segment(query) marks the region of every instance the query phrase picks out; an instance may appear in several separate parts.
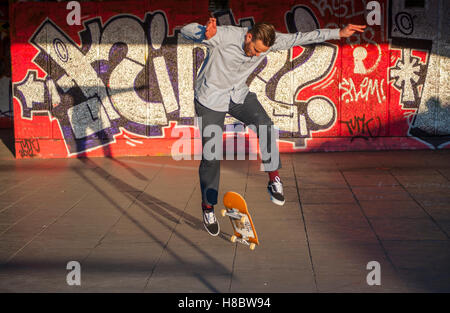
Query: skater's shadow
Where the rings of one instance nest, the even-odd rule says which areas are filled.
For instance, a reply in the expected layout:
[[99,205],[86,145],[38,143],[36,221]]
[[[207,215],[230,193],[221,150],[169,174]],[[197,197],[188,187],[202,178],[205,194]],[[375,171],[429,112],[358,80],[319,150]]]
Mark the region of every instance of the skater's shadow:
[[[141,189],[134,187],[122,180],[106,171],[90,159],[86,158],[79,158],[79,160],[90,167],[95,167],[94,171],[102,178],[106,179],[113,187],[126,196],[139,208],[160,224],[172,232],[171,239],[174,235],[179,239],[198,253],[207,259],[208,263],[217,268],[216,274],[222,275],[226,277],[231,275],[230,269],[227,268],[213,256],[204,250],[199,244],[194,242],[185,234],[176,228],[183,222],[191,228],[195,230],[204,232],[204,236],[209,236],[206,232],[200,219],[168,203],[148,194]],[[111,205],[111,207],[117,210],[125,217],[135,224],[143,233],[161,246],[170,256],[174,258],[182,265],[184,264],[189,265],[181,256],[168,245],[168,241],[164,241],[159,238],[156,233],[152,232],[148,226],[144,225],[131,214],[125,208],[118,204],[104,191],[96,184],[94,180],[83,173],[83,171],[78,171],[78,175],[87,183],[91,186],[93,190],[101,194]],[[199,279],[211,292],[220,292],[207,279],[199,264],[194,270],[193,275]],[[231,235],[227,233],[221,233],[218,237],[228,242]],[[122,166],[128,167],[124,162],[118,162]],[[131,173],[136,172],[133,169]]]
[[[203,222],[198,218],[172,205],[134,187],[104,170],[103,168],[98,167],[94,170],[99,176],[105,178],[118,190],[133,193],[139,193],[135,203],[143,210],[153,217],[162,217],[171,222],[178,224],[182,221],[184,222],[193,229],[204,231]],[[87,158],[80,158],[80,161],[91,166],[96,164],[93,161]],[[225,233],[219,236],[223,239],[228,240],[226,236],[231,237],[230,234]],[[79,175],[84,176],[83,178],[88,180],[90,179],[80,172]],[[128,167],[125,163],[120,162],[123,166]],[[97,191],[101,192],[101,190],[96,187]],[[108,197],[105,193],[104,197]]]

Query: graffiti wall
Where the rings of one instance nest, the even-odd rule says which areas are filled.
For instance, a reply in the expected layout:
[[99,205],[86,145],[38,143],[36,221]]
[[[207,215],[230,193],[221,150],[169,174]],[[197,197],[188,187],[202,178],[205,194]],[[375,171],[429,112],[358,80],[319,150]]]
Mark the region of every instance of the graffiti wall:
[[[66,17],[69,12],[65,3],[15,3],[11,5],[11,34],[12,74],[17,157],[65,157],[118,155],[170,155],[172,144],[187,132],[192,138],[192,153],[198,152],[198,132],[195,126],[194,97],[194,80],[207,54],[206,48],[183,38],[178,30],[185,24],[192,22],[205,23],[209,16],[208,1],[167,0],[155,3],[149,1],[81,2],[81,25],[68,25]],[[448,15],[448,6],[443,0],[429,1],[425,7],[409,7],[407,1],[381,0],[381,24],[367,27],[365,32],[343,40],[298,47],[269,54],[247,80],[250,90],[254,92],[280,131],[279,145],[282,152],[400,149],[440,149],[449,147],[450,124],[448,75],[450,65],[446,33],[441,33],[449,24],[440,17]],[[305,32],[320,28],[342,27],[348,23],[366,24],[367,0],[280,0],[251,2],[231,1],[229,10],[214,12],[218,25],[250,26],[259,20],[273,23],[280,32]],[[226,117],[226,128],[240,123],[231,117]],[[237,134],[227,132],[223,138],[232,141]],[[426,16],[435,15],[432,23]]]
[[8,2],[4,3],[0,3],[0,128],[8,128],[12,127],[13,113],[11,91],[11,72],[10,51],[9,20]]

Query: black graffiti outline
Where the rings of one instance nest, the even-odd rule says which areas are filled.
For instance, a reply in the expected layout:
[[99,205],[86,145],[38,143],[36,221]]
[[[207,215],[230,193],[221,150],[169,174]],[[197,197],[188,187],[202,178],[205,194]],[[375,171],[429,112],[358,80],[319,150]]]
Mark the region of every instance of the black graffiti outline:
[[[311,139],[311,131],[317,131],[329,128],[336,123],[337,111],[336,104],[327,97],[321,95],[312,97],[306,101],[297,101],[298,95],[304,88],[320,81],[321,81],[329,75],[336,64],[338,51],[338,47],[335,45],[324,41],[321,45],[325,45],[333,48],[332,61],[322,75],[295,87],[293,103],[297,107],[298,115],[302,114],[305,116],[307,125],[307,135],[301,135],[299,130],[295,137],[302,137],[306,139]],[[308,102],[317,99],[323,98],[333,106],[333,116],[330,122],[323,126],[318,125],[311,120],[306,112]],[[321,28],[318,20],[312,9],[305,5],[296,5],[285,13],[285,22],[289,32],[294,33],[299,31],[296,26],[294,18],[296,9],[302,9],[309,13],[315,24],[316,28]],[[301,66],[306,63],[313,55],[318,44],[309,45],[303,46],[303,52],[293,60],[291,53],[293,53],[292,48],[288,54],[288,60],[292,60],[290,65],[292,66],[291,70]],[[268,86],[273,81],[278,82],[274,80],[275,77],[280,78],[286,73],[280,74],[284,71],[282,67],[267,83]],[[275,95],[276,85],[275,83],[273,96]],[[267,92],[268,98],[269,96],[269,92]],[[306,145],[305,141],[302,145]]]
[[[346,124],[349,132],[352,137],[351,142],[355,139],[360,138],[366,140],[370,138],[375,138],[379,136],[381,132],[381,120],[379,116],[372,117],[366,121],[366,117],[364,113],[362,116],[355,116],[349,120],[345,121],[339,121],[343,124]],[[370,124],[375,121],[375,118],[378,122],[378,127],[372,127]],[[371,133],[376,129],[376,135]]]
[[[423,89],[428,73],[428,69],[430,60],[432,45],[432,41],[430,40],[405,38],[399,37],[393,37],[391,44],[390,50],[394,51],[395,50],[400,52],[400,55],[395,64],[388,69],[389,73],[389,79],[392,83],[393,87],[400,92],[400,102],[402,109],[418,109],[421,101],[422,96],[419,90],[420,85]],[[418,67],[418,71],[419,78],[417,81],[411,80],[411,85],[413,89],[414,97],[414,101],[403,101],[403,96],[405,83],[399,83],[399,76],[394,75],[393,70],[401,71],[401,64],[405,64],[405,61],[413,63],[413,66]],[[421,58],[413,55],[412,52],[422,52],[426,53],[425,62],[422,62]],[[406,55],[405,50],[409,50],[411,50],[410,58],[406,61]]]
[[[396,27],[393,31],[397,30],[402,33],[402,34],[407,36],[411,35],[414,31],[414,24],[413,17],[407,12],[398,12],[395,17],[395,21]],[[406,20],[409,24],[410,25],[405,26],[404,21]]]
[[[58,56],[62,62],[67,62],[69,58],[68,51],[66,45],[59,39],[57,38],[53,40],[53,42],[54,48]],[[62,54],[59,48],[60,47],[62,47],[64,52],[64,54]]]
[[393,80],[393,86],[401,92],[400,102],[402,103],[404,108],[418,108],[420,103],[420,98],[421,98],[418,87],[424,85],[427,71],[428,64],[423,64],[420,58],[415,56],[411,54],[408,61],[406,57],[405,49],[401,49],[401,55],[398,59],[395,65],[389,69],[389,73],[392,73],[392,70],[402,70],[401,65],[405,65],[405,61],[410,63],[414,67],[418,67],[417,74],[420,77],[416,80],[410,79],[412,89],[414,96],[415,101],[403,101],[403,95],[405,91],[406,86],[406,82],[400,80],[400,76],[391,76],[390,79]]
[[20,148],[19,151],[18,151],[22,158],[26,156],[28,157],[32,157],[36,155],[35,153],[40,153],[40,149],[39,140],[36,138],[29,138],[27,139],[23,139],[16,142],[20,144]]

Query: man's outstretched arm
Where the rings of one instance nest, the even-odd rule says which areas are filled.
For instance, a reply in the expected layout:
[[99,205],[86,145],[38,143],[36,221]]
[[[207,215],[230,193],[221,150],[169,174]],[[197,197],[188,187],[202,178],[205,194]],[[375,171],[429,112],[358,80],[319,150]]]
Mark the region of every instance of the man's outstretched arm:
[[276,39],[274,44],[271,50],[284,50],[292,48],[293,46],[306,45],[310,44],[323,42],[329,40],[338,40],[341,38],[346,38],[351,36],[356,32],[364,32],[366,25],[358,25],[349,24],[345,28],[341,29],[317,29],[313,31],[303,33],[299,32],[292,34],[276,33]]
[[181,33],[184,37],[188,39],[199,43],[203,43],[209,45],[215,45],[218,41],[217,31],[216,18],[210,18],[205,26],[201,25],[197,23],[191,23],[185,26],[181,29]]

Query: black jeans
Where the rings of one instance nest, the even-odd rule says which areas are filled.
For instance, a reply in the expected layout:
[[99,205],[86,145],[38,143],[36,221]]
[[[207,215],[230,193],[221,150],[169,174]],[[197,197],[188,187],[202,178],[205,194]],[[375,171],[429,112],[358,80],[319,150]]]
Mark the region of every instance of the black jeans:
[[[220,112],[212,110],[195,101],[195,107],[196,115],[201,118],[200,131],[202,135],[202,145],[203,149],[202,158],[199,168],[200,183],[203,202],[209,205],[213,205],[217,204],[217,200],[220,174],[220,159],[215,159],[205,158],[205,145],[214,138],[219,137],[222,143],[222,133],[226,112]],[[272,121],[258,100],[255,93],[249,92],[242,104],[230,103],[228,114],[241,121],[247,126],[252,125],[256,127],[258,137],[260,141],[260,148],[262,161],[266,171],[273,171],[281,168],[281,163],[278,149],[276,142],[272,143],[272,138],[274,129]],[[220,134],[215,134],[211,137],[204,134],[204,129],[210,125],[217,125],[220,129]],[[261,131],[264,131],[265,139],[261,141]],[[275,160],[271,157],[275,155]]]

